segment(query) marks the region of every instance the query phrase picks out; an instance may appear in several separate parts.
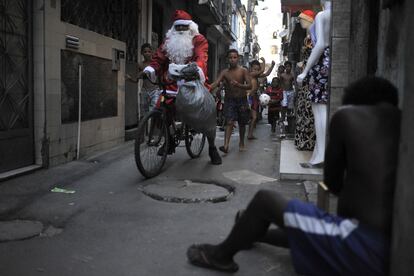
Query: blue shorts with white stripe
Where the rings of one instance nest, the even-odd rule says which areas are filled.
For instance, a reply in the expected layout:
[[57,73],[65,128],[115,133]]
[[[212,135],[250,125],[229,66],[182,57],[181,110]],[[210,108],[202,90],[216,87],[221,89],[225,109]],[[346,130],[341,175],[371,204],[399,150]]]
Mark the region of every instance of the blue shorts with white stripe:
[[297,200],[290,200],[286,208],[284,214],[284,219],[285,229],[288,236],[293,264],[296,270],[299,274],[308,275],[328,276],[339,275],[387,275],[389,253],[389,240],[385,237],[369,229],[357,221],[352,219],[347,219],[325,212],[314,205]]

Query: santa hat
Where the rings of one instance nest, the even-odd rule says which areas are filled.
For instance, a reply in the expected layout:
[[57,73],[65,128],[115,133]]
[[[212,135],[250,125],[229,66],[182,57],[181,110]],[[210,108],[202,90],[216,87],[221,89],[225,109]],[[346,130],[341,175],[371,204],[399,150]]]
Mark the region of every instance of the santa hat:
[[303,19],[312,23],[313,22],[315,17],[315,13],[311,10],[305,10],[301,12],[298,17]]
[[189,25],[193,22],[192,19],[191,15],[186,12],[183,10],[176,10],[173,18],[174,22],[173,24],[174,26],[179,25]]

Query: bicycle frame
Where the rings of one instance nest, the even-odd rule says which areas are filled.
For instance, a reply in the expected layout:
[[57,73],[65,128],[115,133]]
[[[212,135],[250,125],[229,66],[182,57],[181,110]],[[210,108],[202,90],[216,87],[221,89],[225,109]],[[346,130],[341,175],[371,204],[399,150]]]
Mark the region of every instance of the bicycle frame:
[[[148,178],[158,175],[161,171],[168,154],[174,153],[177,146],[184,140],[187,152],[191,158],[195,158],[199,157],[203,149],[206,138],[203,133],[201,137],[189,127],[183,123],[179,126],[177,126],[175,114],[175,98],[167,93],[164,85],[162,85],[163,89],[159,96],[156,107],[147,114],[140,123],[138,129],[137,138],[135,144],[135,159],[138,169],[142,175]],[[197,136],[199,138],[193,139]]]

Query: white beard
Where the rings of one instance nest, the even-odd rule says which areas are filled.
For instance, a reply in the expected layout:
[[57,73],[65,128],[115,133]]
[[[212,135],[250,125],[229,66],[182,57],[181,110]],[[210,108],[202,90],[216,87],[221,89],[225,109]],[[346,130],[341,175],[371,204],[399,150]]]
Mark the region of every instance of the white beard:
[[189,58],[191,58],[193,54],[193,47],[194,49],[193,40],[194,34],[191,30],[178,32],[173,28],[167,32],[166,36],[166,40],[163,48],[166,52],[168,57],[172,63],[179,64],[186,64]]

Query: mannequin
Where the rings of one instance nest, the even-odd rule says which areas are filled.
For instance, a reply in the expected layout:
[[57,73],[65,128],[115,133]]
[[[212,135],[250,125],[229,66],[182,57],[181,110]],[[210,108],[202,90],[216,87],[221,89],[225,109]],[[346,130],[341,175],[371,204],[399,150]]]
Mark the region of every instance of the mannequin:
[[331,31],[330,29],[331,23],[331,1],[325,0],[321,0],[321,4],[323,7],[323,11],[319,12],[315,19],[314,24],[311,28],[311,34],[312,40],[316,40],[310,56],[304,70],[297,78],[297,82],[300,86],[305,78],[305,77],[309,79],[309,96],[312,103],[312,110],[315,121],[316,143],[311,159],[306,163],[300,164],[306,168],[322,167],[324,160],[325,146],[326,128],[327,114],[328,90],[327,90],[329,66],[329,47]]
[[[314,115],[313,117],[311,102],[309,99],[309,93],[308,84],[305,79],[301,87],[297,86],[297,91],[296,108],[295,115],[296,113],[295,136],[294,141],[295,145],[298,150],[306,150],[313,151],[315,144]],[[298,75],[302,73],[312,50],[312,42],[310,36],[310,29],[315,17],[315,13],[311,10],[304,10],[298,15],[299,22],[299,26],[305,31],[307,35],[302,43],[300,61],[297,65],[297,70],[296,74]]]

